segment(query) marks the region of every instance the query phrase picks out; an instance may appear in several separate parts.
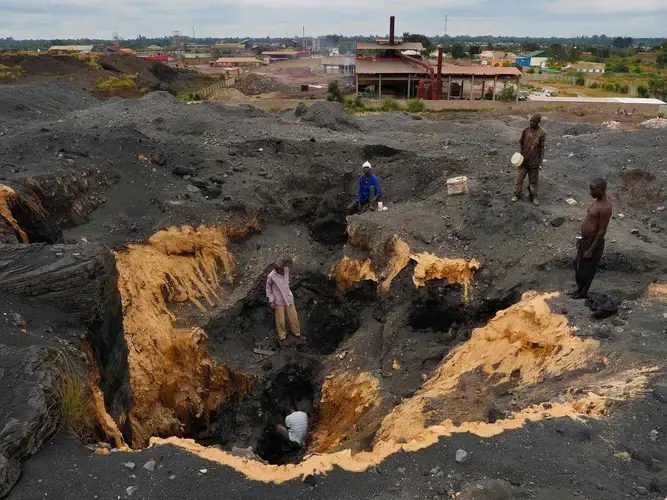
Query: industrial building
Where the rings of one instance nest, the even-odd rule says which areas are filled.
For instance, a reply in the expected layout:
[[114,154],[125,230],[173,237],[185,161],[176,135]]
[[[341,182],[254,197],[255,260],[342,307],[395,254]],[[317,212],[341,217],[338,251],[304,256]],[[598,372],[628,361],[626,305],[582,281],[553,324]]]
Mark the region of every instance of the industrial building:
[[423,48],[422,43],[406,43],[394,37],[394,18],[390,17],[390,39],[379,39],[372,43],[357,43],[356,72],[356,93],[369,93],[380,99],[388,96],[400,98],[443,99],[495,99],[501,89],[510,84],[518,87],[522,73],[517,67],[494,67],[442,65],[442,49],[439,50],[438,63],[436,68],[426,60],[408,55],[407,51],[422,52]]
[[88,53],[93,51],[94,47],[93,45],[55,45],[50,47],[48,52],[54,54],[60,54],[83,53]]
[[356,61],[354,57],[344,56],[340,56],[338,57],[322,57],[322,63],[325,73],[330,74],[350,75],[354,75],[356,71]]
[[268,64],[264,61],[253,57],[222,57],[224,58],[219,58],[211,63],[211,65],[220,67],[231,68],[253,68],[261,66]]

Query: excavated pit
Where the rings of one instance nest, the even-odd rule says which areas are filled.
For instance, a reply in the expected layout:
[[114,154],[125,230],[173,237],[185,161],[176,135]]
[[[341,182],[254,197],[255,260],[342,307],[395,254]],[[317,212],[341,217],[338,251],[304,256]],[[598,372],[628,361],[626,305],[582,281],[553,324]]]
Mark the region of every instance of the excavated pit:
[[[596,341],[574,338],[565,318],[552,313],[547,302],[555,296],[528,294],[518,303],[499,313],[486,325],[471,332],[468,328],[485,322],[503,303],[486,303],[472,296],[471,287],[479,262],[411,252],[408,245],[396,235],[382,243],[382,251],[360,260],[343,256],[326,274],[308,269],[293,274],[292,288],[306,338],[278,343],[264,290],[267,268],[258,271],[251,286],[237,296],[234,291],[243,278],[227,245],[232,238],[241,238],[258,229],[251,223],[245,228],[170,228],[154,234],[145,245],[131,245],[116,254],[133,400],[130,411],[115,420],[123,436],[103,414],[101,425],[117,443],[127,442],[134,448],[169,442],[236,468],[252,478],[279,482],[303,474],[339,466],[349,470],[363,470],[399,450],[412,451],[434,443],[441,435],[469,431],[484,436],[515,428],[527,416],[533,419],[567,416],[597,418],[605,414],[606,396],[598,394],[562,400],[586,366],[598,366]],[[291,407],[309,413],[310,431],[303,451],[286,449],[274,432]],[[258,348],[273,354],[264,359],[251,358]],[[561,381],[545,389],[544,382],[554,379]],[[642,391],[640,382],[631,390]],[[245,459],[238,463],[240,449]]]

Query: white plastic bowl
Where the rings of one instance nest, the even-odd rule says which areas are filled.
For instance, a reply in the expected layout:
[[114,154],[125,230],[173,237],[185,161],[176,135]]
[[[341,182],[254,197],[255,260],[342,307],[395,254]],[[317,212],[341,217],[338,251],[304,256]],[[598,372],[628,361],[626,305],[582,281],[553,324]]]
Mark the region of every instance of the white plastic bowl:
[[518,168],[519,167],[523,164],[524,158],[521,154],[517,152],[512,156],[511,161],[512,165]]

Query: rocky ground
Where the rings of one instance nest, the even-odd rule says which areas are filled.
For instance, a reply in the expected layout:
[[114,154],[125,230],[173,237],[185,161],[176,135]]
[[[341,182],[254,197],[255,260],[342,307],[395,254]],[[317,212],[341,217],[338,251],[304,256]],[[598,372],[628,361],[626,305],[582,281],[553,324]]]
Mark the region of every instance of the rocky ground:
[[[371,114],[357,119],[330,102],[278,114],[266,114],[246,105],[186,104],[165,93],[152,93],[141,99],[98,101],[72,86],[62,85],[0,85],[1,278],[0,397],[0,494],[16,498],[70,498],[72,490],[61,478],[72,478],[80,496],[154,498],[181,493],[204,499],[224,489],[234,498],[451,498],[660,498],[666,497],[664,415],[665,294],[650,284],[665,282],[667,217],[664,212],[667,144],[662,130],[615,131],[601,125],[544,119],[549,145],[541,178],[541,206],[510,202],[514,172],[509,162],[527,117],[458,117],[452,120],[430,120],[404,113]],[[456,374],[454,388],[438,390],[438,383],[452,375],[452,361],[497,312],[516,304],[526,291],[556,292],[573,286],[574,241],[589,199],[588,182],[606,176],[615,210],[595,291],[622,299],[620,313],[606,320],[593,320],[584,304],[560,296],[548,299],[551,312],[531,316],[530,309],[514,308],[522,339],[499,350],[515,351],[519,370],[502,371],[513,360],[501,359],[492,366],[484,358]],[[150,437],[181,437],[226,450],[251,447],[273,465],[297,461],[274,447],[269,431],[290,396],[311,416],[311,453],[378,452],[401,432],[392,414],[436,427],[447,417],[457,426],[478,426],[416,447],[414,452],[399,451],[358,471],[340,458],[328,475],[293,474],[284,466],[262,469],[223,466],[167,443],[144,449]],[[71,354],[81,367],[97,370],[106,421],[96,411],[98,440],[138,451],[93,454],[63,426],[58,393],[63,352]],[[294,295],[306,338],[278,345],[264,292],[265,276],[273,260],[292,257]],[[345,218],[344,208],[353,198],[361,164],[368,159],[380,178],[387,210]],[[538,403],[553,415],[484,437],[479,426],[504,425]],[[604,394],[604,410],[577,411],[577,401],[588,393]],[[470,194],[447,196],[446,179],[466,174]],[[553,345],[538,336],[561,322],[563,314],[575,331],[562,330]],[[556,416],[561,404],[571,404],[580,420]],[[572,363],[558,354],[571,346],[582,362]],[[269,472],[278,485],[246,479]],[[409,410],[421,399],[430,401],[416,417]],[[642,390],[611,390],[647,380]],[[469,458],[456,462],[458,449],[465,450]]]

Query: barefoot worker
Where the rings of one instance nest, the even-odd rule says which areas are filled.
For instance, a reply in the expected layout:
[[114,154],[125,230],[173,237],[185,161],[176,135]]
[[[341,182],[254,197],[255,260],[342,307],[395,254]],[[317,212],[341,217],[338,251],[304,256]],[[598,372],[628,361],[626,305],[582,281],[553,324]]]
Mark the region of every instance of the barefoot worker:
[[381,190],[379,180],[376,175],[371,173],[372,166],[368,161],[363,164],[363,174],[360,176],[358,184],[358,192],[355,201],[348,206],[347,209],[348,215],[359,211],[362,212],[369,208],[374,211],[374,205],[381,200]]
[[292,292],[290,288],[289,279],[289,269],[286,264],[286,261],[279,261],[274,264],[274,268],[267,277],[266,286],[266,294],[268,298],[270,307],[275,311],[275,319],[278,336],[280,340],[286,340],[285,314],[288,318],[291,332],[295,337],[300,337],[300,326]]
[[529,181],[528,191],[530,199],[535,205],[539,205],[538,194],[539,196],[539,171],[542,165],[544,158],[546,136],[546,132],[540,126],[541,116],[538,113],[530,118],[530,126],[523,131],[520,141],[520,150],[521,154],[524,158],[523,162],[518,169],[515,184],[515,191],[512,200],[514,202],[523,198],[523,186],[526,175]]
[[577,255],[575,265],[575,270],[577,290],[572,293],[572,297],[577,299],[586,298],[590,287],[598,268],[604,250],[605,242],[604,238],[612,213],[612,205],[606,194],[607,182],[603,179],[599,178],[592,181],[589,186],[590,194],[594,199],[590,204],[585,218],[581,227],[581,237],[577,241]]

